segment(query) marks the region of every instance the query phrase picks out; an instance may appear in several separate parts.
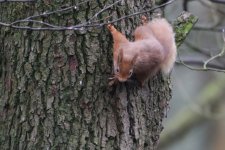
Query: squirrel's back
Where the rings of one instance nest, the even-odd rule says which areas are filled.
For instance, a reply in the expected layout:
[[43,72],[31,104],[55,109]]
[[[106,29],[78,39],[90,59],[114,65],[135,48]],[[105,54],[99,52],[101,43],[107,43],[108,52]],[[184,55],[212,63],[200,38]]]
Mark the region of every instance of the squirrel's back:
[[144,81],[148,78],[156,74],[160,69],[164,73],[169,73],[173,67],[176,57],[176,47],[173,30],[170,24],[164,19],[154,19],[148,23],[146,17],[142,18],[142,19],[142,25],[137,27],[134,33],[135,38],[135,42],[130,42],[127,38],[112,25],[107,26],[111,33],[113,37],[114,44],[113,57],[115,78],[122,82],[126,81],[134,72],[137,79],[143,86]]
[[174,63],[175,62],[177,53],[175,41],[173,29],[171,25],[170,25],[166,19],[158,18],[156,19],[154,19],[145,25],[148,26],[150,28],[155,37],[161,44],[164,47],[166,54],[167,52],[166,57],[162,63],[161,68],[161,70],[165,73],[169,73],[173,67]]

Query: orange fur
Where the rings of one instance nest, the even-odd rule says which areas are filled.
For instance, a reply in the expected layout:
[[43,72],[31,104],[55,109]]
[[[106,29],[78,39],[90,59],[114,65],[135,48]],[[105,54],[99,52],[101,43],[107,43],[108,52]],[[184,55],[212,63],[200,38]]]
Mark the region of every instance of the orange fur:
[[161,69],[165,73],[169,73],[173,67],[176,57],[176,48],[173,30],[169,23],[164,19],[154,19],[148,23],[146,17],[143,17],[142,20],[143,25],[137,27],[134,33],[135,38],[135,42],[128,41],[125,36],[115,29],[113,25],[108,25],[108,29],[109,29],[113,37],[114,43],[114,49],[113,53],[114,57],[113,59],[114,63],[114,73],[116,78],[121,82],[125,81],[134,73],[138,81],[143,85],[144,81],[149,78],[156,74]]
[[107,27],[111,33],[113,37],[113,43],[114,41],[113,47],[114,51],[113,49],[113,58],[114,62],[113,60],[114,65],[114,69],[115,69],[117,65],[118,53],[119,50],[118,50],[121,44],[127,43],[130,42],[126,39],[125,35],[124,35],[117,30],[113,25],[109,24]]

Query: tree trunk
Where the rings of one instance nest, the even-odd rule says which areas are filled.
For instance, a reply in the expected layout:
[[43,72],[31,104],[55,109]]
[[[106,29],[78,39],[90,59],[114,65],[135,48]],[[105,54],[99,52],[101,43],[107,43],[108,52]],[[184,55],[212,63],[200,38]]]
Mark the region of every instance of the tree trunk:
[[[16,149],[27,150],[36,149],[63,149],[80,150],[84,149],[127,150],[155,150],[158,143],[160,133],[162,130],[162,119],[164,118],[168,102],[171,97],[170,84],[168,80],[164,80],[160,74],[147,83],[142,88],[132,83],[119,84],[114,87],[108,87],[107,83],[109,78],[112,73],[112,38],[106,27],[75,31],[44,31],[18,30],[7,27],[0,26],[0,145],[1,149]],[[1,22],[10,22],[36,14],[42,13],[47,10],[52,11],[64,6],[76,5],[77,1],[57,1],[53,3],[49,1],[39,1],[34,3],[0,3],[0,18]],[[105,6],[113,2],[100,0],[98,1],[91,1],[82,5],[75,10],[64,13],[59,13],[40,18],[44,21],[66,26],[82,22],[89,18]],[[116,18],[136,12],[148,8],[152,7],[152,2],[148,2],[142,0],[132,1],[127,0],[110,10],[115,11],[113,18]],[[131,37],[133,29],[138,25],[140,16],[130,18],[114,24],[118,27],[122,28],[125,33]],[[101,17],[108,16],[111,12],[106,10]],[[32,26],[31,22],[26,25]]]

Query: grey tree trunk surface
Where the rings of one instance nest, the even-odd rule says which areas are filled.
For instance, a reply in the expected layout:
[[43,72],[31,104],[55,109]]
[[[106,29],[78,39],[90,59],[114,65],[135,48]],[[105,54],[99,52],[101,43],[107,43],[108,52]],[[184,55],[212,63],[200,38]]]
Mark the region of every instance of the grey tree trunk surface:
[[[171,98],[171,93],[169,80],[164,80],[160,74],[147,83],[142,88],[133,83],[125,83],[112,87],[108,87],[108,79],[112,73],[112,37],[105,27],[76,31],[69,30],[65,31],[42,31],[18,30],[7,27],[0,26],[0,145],[1,149],[17,149],[21,150],[42,149],[61,149],[81,150],[85,149],[96,150],[100,149],[111,150],[155,150],[157,146],[160,134],[162,130],[162,119],[165,117],[169,99]],[[10,22],[36,14],[54,10],[64,6],[69,6],[78,3],[77,1],[59,1],[51,2],[46,0],[33,3],[0,3],[0,22]],[[112,1],[106,0],[92,0],[75,10],[60,14],[54,14],[48,17],[40,17],[40,20],[66,26],[76,24],[85,21]],[[153,1],[134,0],[130,1],[128,0],[111,9],[114,11],[106,11],[100,17],[104,17],[109,15],[114,12],[113,19],[149,8],[153,7]],[[114,24],[130,37],[132,37],[132,31],[140,22],[140,16],[136,16]],[[24,23],[28,26],[32,26],[32,23]]]

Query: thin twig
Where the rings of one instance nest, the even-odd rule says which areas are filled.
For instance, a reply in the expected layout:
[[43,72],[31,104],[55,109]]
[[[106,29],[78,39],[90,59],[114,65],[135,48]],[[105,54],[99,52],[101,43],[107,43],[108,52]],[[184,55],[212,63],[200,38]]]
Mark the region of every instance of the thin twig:
[[100,14],[113,6],[122,1],[123,0],[117,0],[117,1],[110,5],[105,7],[105,8],[102,9],[93,16],[90,18],[88,22],[92,22],[95,17],[96,19],[99,15]]
[[204,69],[207,69],[207,64],[211,61],[215,59],[224,55],[225,51],[225,35],[224,30],[223,28],[222,35],[223,33],[224,45],[220,53],[212,57],[205,61],[204,65],[203,66]]
[[179,57],[179,61],[177,61],[186,67],[191,70],[200,71],[210,71],[221,72],[225,73],[225,70],[218,69],[214,68],[207,68],[205,69],[201,67],[195,67],[188,65],[185,63],[184,64],[184,60],[183,62]]
[[0,3],[7,2],[36,2],[36,0],[0,0]]
[[[32,20],[32,19],[44,16],[46,16],[56,13],[64,12],[69,10],[72,9],[77,9],[77,7],[81,5],[90,1],[91,0],[87,0],[85,1],[72,6],[64,8],[65,9],[60,9],[50,12],[45,12],[41,14],[37,15],[30,16],[24,19],[18,20],[11,23],[6,23],[0,22],[0,25],[13,28],[20,29],[33,30],[37,31],[44,30],[51,30],[55,31],[70,30],[74,30],[69,27],[58,26],[47,23],[42,21]],[[49,26],[50,27],[38,27],[22,26],[18,26],[14,24],[22,23],[23,22],[32,22],[41,24]]]
[[178,51],[178,61],[176,62],[180,63],[186,67],[191,70],[200,71],[210,71],[221,72],[225,73],[225,70],[221,69],[213,68],[205,67],[207,68],[201,67],[195,67],[187,64],[181,59],[180,55],[180,51]]
[[159,8],[165,7],[165,6],[170,4],[174,2],[176,0],[171,0],[167,2],[155,7],[151,9],[139,12],[138,12],[125,16],[122,17],[112,21],[105,24],[103,25],[110,24],[111,24],[122,20],[128,18],[138,15],[143,14],[149,12],[151,12]]
[[217,32],[221,32],[225,27],[224,26],[218,27],[211,27],[213,28],[209,27],[211,28],[204,27],[196,26],[192,28],[194,29],[192,30],[196,30],[200,31],[198,30],[205,31]]
[[[185,64],[195,66],[203,66],[204,65],[204,61],[200,60],[201,59],[186,58],[182,58],[182,60]],[[225,70],[225,66],[224,66],[221,64],[211,62],[207,64],[207,67],[212,68],[218,69]],[[178,59],[176,62],[179,66],[180,63],[182,65],[180,61]]]
[[116,22],[120,21],[124,19],[132,17],[137,15],[144,14],[144,13],[153,11],[159,8],[161,8],[165,6],[170,4],[176,0],[171,0],[161,5],[155,7],[151,9],[144,11],[138,12],[128,15],[122,17],[111,21],[99,24],[82,24],[74,26],[74,28],[89,27],[100,27],[108,24],[112,24]]
[[49,26],[49,27],[56,28],[63,28],[60,26],[58,26],[47,23],[42,21],[32,20],[28,19],[30,20],[20,20],[20,22],[14,22],[10,24],[11,26],[18,23],[29,22],[36,23]]
[[213,9],[219,13],[223,15],[225,14],[225,11],[223,11],[217,8],[216,6],[212,5],[211,5],[210,1],[203,0],[199,0],[200,3],[205,6],[209,8],[209,9]]
[[71,6],[61,9],[56,10],[51,12],[45,12],[41,14],[37,15],[35,15],[31,16],[24,19],[21,20],[24,20],[33,19],[38,17],[47,16],[52,15],[50,14],[65,12],[66,11],[75,9],[75,11],[78,7],[79,6],[90,1],[91,0],[86,0],[86,1],[78,3],[78,4]]
[[[119,0],[108,6],[104,8],[93,16],[90,20],[84,23],[79,24],[72,26],[65,27],[63,26],[56,26],[48,23],[35,20],[32,19],[39,17],[46,16],[56,13],[60,13],[69,10],[73,8],[76,9],[77,7],[77,6],[90,1],[91,0],[87,0],[87,1],[79,3],[79,4],[62,9],[57,10],[55,11],[42,13],[42,14],[31,16],[24,19],[15,21],[11,23],[8,23],[0,22],[0,25],[17,29],[22,29],[39,31],[44,30],[52,30],[56,31],[69,30],[82,30],[85,28],[101,27],[105,25],[114,23],[122,20],[128,18],[141,14],[148,12],[150,12],[154,10],[165,6],[170,4],[176,0],[171,0],[163,4],[148,10],[134,13],[108,22],[99,23],[95,23],[98,21],[92,21],[93,19],[106,10],[119,3],[122,0]],[[33,22],[49,26],[50,27],[38,27],[22,26],[14,25],[21,22]]]
[[219,57],[223,56],[225,51],[225,47],[224,47],[219,54],[216,55],[210,58],[204,62],[203,68],[206,69],[209,62],[212,62],[210,61],[214,60]]

